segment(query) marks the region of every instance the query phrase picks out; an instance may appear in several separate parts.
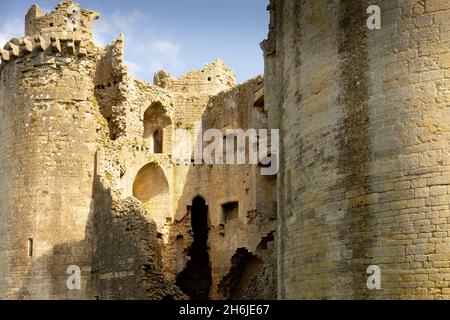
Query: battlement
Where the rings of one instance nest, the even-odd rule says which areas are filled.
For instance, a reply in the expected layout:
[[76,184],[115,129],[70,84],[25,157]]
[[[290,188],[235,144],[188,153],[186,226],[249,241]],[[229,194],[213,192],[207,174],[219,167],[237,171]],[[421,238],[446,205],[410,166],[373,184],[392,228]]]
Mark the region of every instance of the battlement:
[[4,49],[0,49],[1,67],[2,68],[10,62],[18,58],[20,58],[33,53],[44,53],[49,56],[58,54],[63,55],[68,55],[84,57],[87,56],[90,51],[86,42],[79,38],[73,37],[73,35],[69,35],[69,37],[61,38],[54,35],[50,36],[49,40],[44,39],[41,35],[36,35],[34,37],[24,36],[26,37],[12,39],[5,44]]
[[81,9],[79,4],[72,1],[64,1],[55,6],[55,11],[43,15],[42,11],[39,6],[35,4],[31,7],[26,15],[25,22],[25,36],[20,38],[14,38],[7,42],[3,48],[0,47],[0,72],[9,63],[15,59],[24,57],[29,54],[44,53],[45,56],[75,56],[84,57],[92,52],[92,22],[99,17],[99,14],[85,9]]
[[80,5],[70,0],[62,2],[55,6],[55,10],[44,15],[40,7],[35,4],[30,8],[25,18],[25,35],[32,37],[36,35],[40,35],[46,39],[55,36],[62,38],[67,38],[69,34],[75,34],[77,38],[85,40],[92,40],[92,22],[99,18],[99,14],[92,11],[80,8]]

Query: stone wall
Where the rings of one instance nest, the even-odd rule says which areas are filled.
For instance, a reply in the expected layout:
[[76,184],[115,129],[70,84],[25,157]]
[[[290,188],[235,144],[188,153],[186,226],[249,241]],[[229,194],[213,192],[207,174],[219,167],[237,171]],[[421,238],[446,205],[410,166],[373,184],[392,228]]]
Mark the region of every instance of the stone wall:
[[[269,111],[270,126],[281,128],[281,165],[279,177],[278,275],[279,298],[288,299],[312,298],[317,299],[377,299],[381,298],[418,299],[448,299],[450,290],[450,259],[448,174],[449,166],[448,124],[449,78],[449,41],[448,37],[450,5],[447,1],[396,1],[309,1],[271,0],[271,23],[269,37],[262,45],[266,56],[266,106]],[[379,265],[382,273],[382,290],[369,291],[366,286],[367,277],[366,270],[369,265]],[[382,30],[369,30],[366,25],[368,5],[378,4],[382,11]]]
[[[175,223],[171,231],[170,243],[171,257],[175,257],[176,243],[177,237],[182,236],[184,240],[184,251],[186,255],[191,243],[191,212],[189,207],[195,197],[200,196],[205,200],[208,206],[209,231],[208,242],[212,273],[211,299],[228,298],[219,291],[219,284],[229,272],[232,264],[232,259],[238,249],[245,249],[254,254],[258,246],[266,236],[275,230],[276,222],[276,192],[263,193],[261,189],[273,190],[276,183],[276,177],[264,177],[260,175],[260,168],[255,165],[196,165],[189,166],[187,171],[183,166],[176,168],[175,201]],[[263,85],[263,77],[258,77],[234,88],[211,98],[207,109],[202,117],[202,126],[204,131],[210,128],[222,130],[226,128],[242,129],[246,130],[251,128],[258,129],[266,128],[266,114],[256,103],[259,91]],[[225,220],[223,216],[223,205],[234,202],[238,203],[238,214],[229,220]],[[176,261],[166,262],[166,267],[176,270]]]
[[[43,41],[32,41],[29,48],[25,38],[18,40],[20,52],[14,52],[16,47],[12,42],[6,45],[8,56],[2,59],[0,96],[1,124],[1,150],[2,176],[1,189],[5,192],[2,197],[1,220],[7,223],[1,231],[2,276],[0,295],[7,298],[66,298],[70,295],[65,285],[67,267],[76,262],[78,256],[54,249],[84,240],[85,226],[91,212],[93,177],[99,112],[93,100],[93,78],[98,50],[89,43],[76,44],[58,39],[47,44]],[[83,277],[89,273],[85,268]]]
[[69,0],[60,3],[55,7],[55,11],[44,15],[42,11],[37,5],[33,5],[28,12],[25,19],[25,36],[32,36],[39,34],[46,38],[53,36],[64,37],[69,35],[72,37],[85,40],[92,39],[92,22],[98,18],[100,14],[84,9],[80,8],[79,4]]
[[189,93],[197,95],[214,95],[220,93],[220,92],[236,85],[236,82],[234,73],[230,68],[226,66],[222,60],[217,60],[212,63],[208,64],[200,71],[195,70],[187,73],[178,79],[176,79],[169,74],[163,71],[156,74],[154,81],[155,85],[161,86],[163,88],[174,92]]
[[[96,197],[100,205],[98,213],[95,218],[93,234],[94,240],[94,253],[92,263],[92,278],[91,282],[94,292],[94,297],[101,300],[107,299],[124,300],[136,299],[145,300],[159,300],[188,299],[173,283],[166,280],[162,271],[161,249],[162,245],[157,233],[157,228],[149,214],[135,198],[129,198],[109,204],[105,203],[108,197]],[[101,206],[107,204],[103,209]]]

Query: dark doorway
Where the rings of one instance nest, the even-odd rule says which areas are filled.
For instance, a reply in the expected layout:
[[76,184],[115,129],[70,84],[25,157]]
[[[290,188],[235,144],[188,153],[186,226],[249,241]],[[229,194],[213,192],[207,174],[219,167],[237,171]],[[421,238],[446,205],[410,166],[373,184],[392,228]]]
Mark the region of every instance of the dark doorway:
[[202,197],[198,197],[193,200],[191,211],[191,220],[193,235],[193,242],[189,250],[190,259],[187,263],[186,268],[177,276],[177,284],[181,289],[185,293],[193,300],[208,300],[210,292],[212,280],[211,275],[211,269],[207,244],[209,228],[208,223],[208,209],[205,201]]
[[155,131],[153,135],[153,144],[154,152],[155,154],[159,154],[163,153],[163,135],[162,131],[158,129],[158,130]]

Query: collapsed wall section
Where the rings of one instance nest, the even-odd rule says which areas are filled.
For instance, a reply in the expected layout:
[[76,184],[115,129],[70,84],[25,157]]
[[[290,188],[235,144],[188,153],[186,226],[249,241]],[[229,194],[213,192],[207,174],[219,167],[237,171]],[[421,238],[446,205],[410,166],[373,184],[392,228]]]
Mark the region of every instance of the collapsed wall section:
[[196,70],[189,72],[178,79],[163,71],[156,73],[154,80],[155,85],[159,86],[169,91],[178,92],[186,94],[192,93],[196,94],[213,96],[236,85],[235,75],[232,69],[225,65],[222,60],[217,60],[209,64],[208,64],[200,71]]

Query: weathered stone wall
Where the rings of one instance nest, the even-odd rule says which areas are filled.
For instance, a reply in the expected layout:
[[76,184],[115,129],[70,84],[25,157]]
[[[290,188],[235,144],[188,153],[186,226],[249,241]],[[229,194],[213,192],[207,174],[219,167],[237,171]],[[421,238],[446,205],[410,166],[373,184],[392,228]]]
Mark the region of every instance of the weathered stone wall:
[[100,193],[96,198],[100,205],[98,213],[95,217],[93,234],[95,238],[94,245],[94,254],[92,262],[92,279],[91,283],[94,289],[95,295],[98,299],[119,299],[123,300],[138,299],[142,300],[181,299],[188,298],[174,284],[166,280],[163,274],[161,251],[162,243],[157,234],[157,228],[152,218],[135,198],[130,198],[109,203],[104,193]]
[[98,18],[100,14],[84,9],[80,8],[79,4],[69,0],[59,3],[51,13],[43,15],[42,11],[37,5],[33,5],[28,12],[25,19],[25,36],[32,36],[39,34],[47,39],[52,36],[63,37],[69,36],[73,38],[87,40],[92,39],[92,22]]
[[[2,284],[0,295],[6,298],[69,298],[69,293],[65,285],[67,267],[77,262],[76,255],[59,252],[55,248],[84,240],[86,223],[91,211],[91,204],[95,153],[96,147],[98,110],[93,100],[94,93],[92,80],[95,67],[97,50],[89,43],[84,44],[89,50],[83,53],[81,44],[70,48],[67,41],[58,40],[58,46],[51,44],[43,47],[43,42],[32,42],[31,53],[21,50],[19,55],[14,54],[14,47],[8,52],[10,56],[2,60],[0,96],[2,151],[0,156],[2,164],[2,190],[6,191],[2,196],[1,220],[9,223],[2,231]],[[33,246],[31,255],[28,246],[32,240]],[[88,274],[87,268],[82,275]]]
[[[232,258],[238,249],[243,248],[256,255],[256,249],[266,236],[275,230],[276,193],[259,193],[261,186],[273,189],[277,182],[270,178],[261,177],[259,168],[255,165],[194,165],[187,170],[181,166],[176,168],[175,197],[176,201],[175,222],[170,233],[171,257],[175,257],[176,243],[177,236],[183,236],[184,242],[184,253],[187,254],[191,241],[190,233],[191,213],[188,207],[196,196],[200,196],[207,201],[209,225],[208,242],[212,273],[211,299],[227,298],[219,291],[219,284],[230,271],[232,263]],[[263,85],[263,77],[258,77],[234,88],[211,98],[202,119],[202,130],[212,128],[220,130],[229,129],[265,129],[267,119],[263,110],[256,103],[259,91]],[[231,202],[238,202],[238,215],[230,220],[224,220],[222,206]],[[166,262],[166,267],[176,271],[176,260]],[[270,185],[264,184],[268,178]]]
[[226,66],[222,60],[217,60],[212,63],[206,65],[203,70],[199,71],[196,70],[189,72],[178,79],[176,79],[169,74],[163,71],[156,74],[154,80],[155,84],[170,91],[184,93],[189,93],[197,95],[207,95],[211,96],[220,93],[220,92],[236,85],[236,82],[234,73],[230,68]]
[[[435,299],[449,298],[450,282],[449,260],[450,256],[448,176],[449,148],[448,106],[449,94],[448,72],[450,3],[443,1],[363,1],[310,1],[272,0],[269,6],[272,18],[269,39],[262,44],[266,55],[266,106],[269,111],[270,126],[281,128],[281,164],[279,178],[278,281],[280,299],[380,298]],[[369,265],[379,265],[382,273],[382,290],[369,291],[366,286],[367,277],[366,270]],[[369,30],[366,25],[368,5],[378,4],[382,11],[382,30]]]

